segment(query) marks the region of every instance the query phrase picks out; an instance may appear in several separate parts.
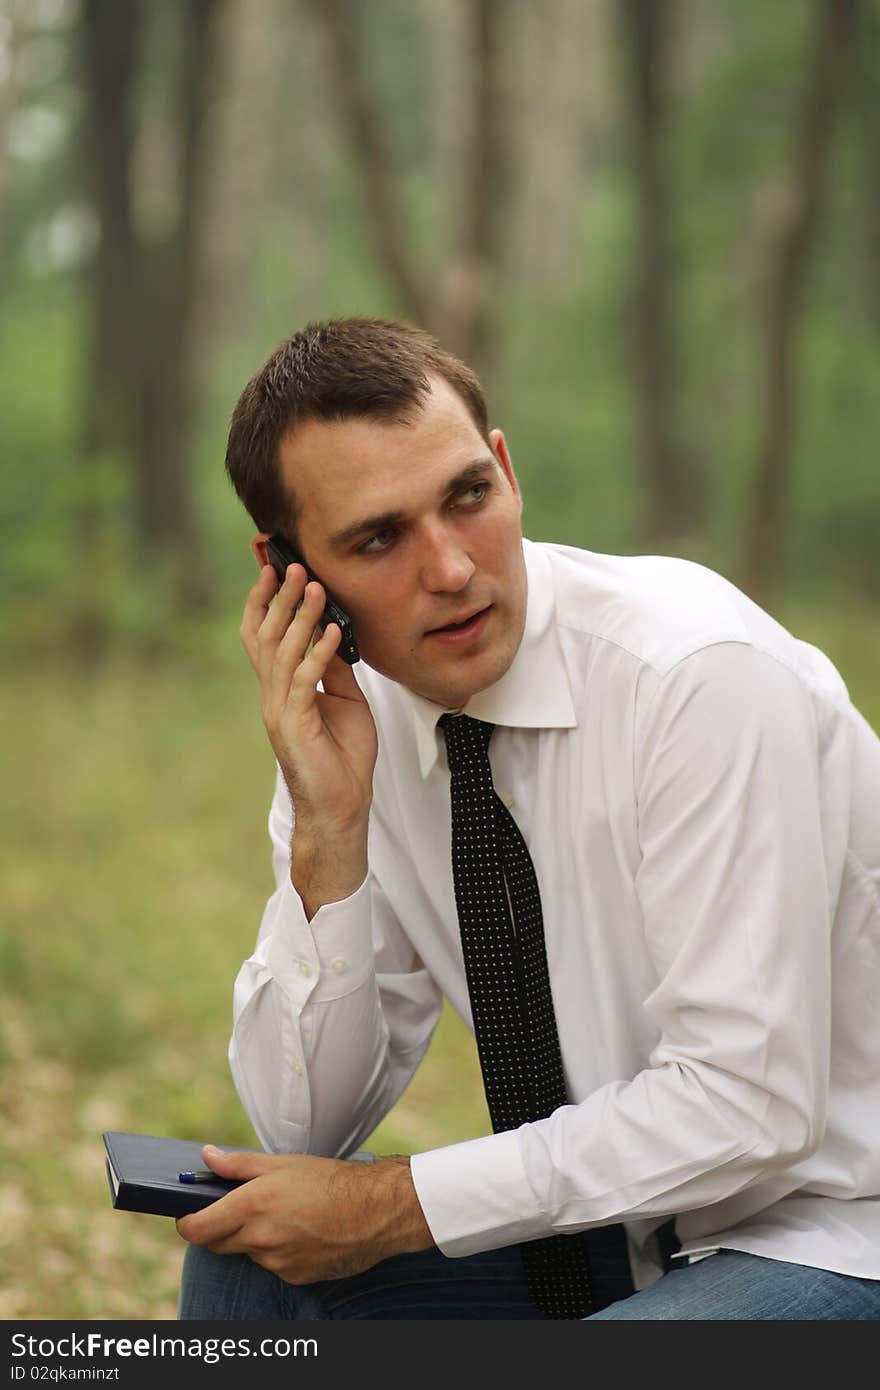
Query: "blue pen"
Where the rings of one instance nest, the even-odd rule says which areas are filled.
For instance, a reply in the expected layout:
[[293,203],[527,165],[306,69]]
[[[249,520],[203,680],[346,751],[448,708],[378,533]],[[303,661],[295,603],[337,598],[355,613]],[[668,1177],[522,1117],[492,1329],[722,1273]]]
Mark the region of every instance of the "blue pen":
[[179,1173],[179,1182],[188,1184],[212,1181],[216,1179],[217,1175],[210,1170],[192,1170]]

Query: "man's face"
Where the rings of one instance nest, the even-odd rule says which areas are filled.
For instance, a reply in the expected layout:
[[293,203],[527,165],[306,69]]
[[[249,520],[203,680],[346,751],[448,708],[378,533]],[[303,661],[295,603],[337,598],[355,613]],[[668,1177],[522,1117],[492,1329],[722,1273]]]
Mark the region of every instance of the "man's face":
[[[434,379],[424,406],[411,412],[408,423],[358,419],[335,423],[306,421],[281,444],[282,478],[298,499],[298,540],[309,565],[350,615],[363,659],[376,670],[444,707],[461,708],[474,693],[496,682],[510,666],[523,635],[526,607],[526,576],[521,543],[521,499],[501,431],[490,433],[491,450],[481,437],[461,397],[441,379]],[[454,632],[446,625],[466,623]]]

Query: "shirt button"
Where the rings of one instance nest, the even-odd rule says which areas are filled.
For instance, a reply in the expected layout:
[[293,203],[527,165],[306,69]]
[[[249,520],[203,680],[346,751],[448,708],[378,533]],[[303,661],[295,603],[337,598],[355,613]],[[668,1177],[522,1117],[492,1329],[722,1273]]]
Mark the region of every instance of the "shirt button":
[[312,967],[305,961],[301,961],[299,964],[300,973],[306,978],[310,978],[313,973]]
[[292,1069],[294,1073],[298,1076],[302,1076],[304,1073],[304,1069],[302,1065],[297,1062],[292,1064]]
[[342,973],[346,971],[348,967],[347,961],[341,957],[336,957],[331,963],[331,968],[337,973]]

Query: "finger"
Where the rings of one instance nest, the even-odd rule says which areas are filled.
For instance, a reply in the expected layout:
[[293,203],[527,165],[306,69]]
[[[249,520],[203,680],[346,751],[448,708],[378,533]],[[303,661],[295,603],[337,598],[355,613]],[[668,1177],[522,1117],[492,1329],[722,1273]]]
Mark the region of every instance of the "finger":
[[316,631],[326,603],[325,591],[320,583],[313,581],[306,586],[299,610],[276,649],[267,684],[268,697],[273,707],[281,708],[287,703],[294,677],[311,689],[312,695],[319,676],[312,675],[313,665],[306,665],[310,644],[317,644]]
[[342,639],[341,631],[337,623],[329,623],[323,633],[315,639],[308,653],[300,662],[289,685],[287,703],[303,713],[316,703],[319,694],[317,687],[319,683],[325,683],[327,671],[337,652]]
[[282,651],[282,662],[292,671],[308,645],[315,622],[320,615],[323,598],[319,599],[302,566],[291,565],[258,632],[258,644],[264,679],[268,681],[272,675],[282,643],[287,642]]
[[211,1241],[207,1247],[215,1254],[235,1254],[244,1253],[251,1254],[251,1249],[247,1239],[245,1228],[243,1227],[228,1237],[215,1241]]
[[287,567],[284,580],[278,587],[273,601],[260,627],[258,635],[263,643],[271,646],[282,639],[295,617],[298,605],[302,602],[304,592],[308,583],[308,577],[304,567],[299,564],[292,564]]
[[243,1189],[235,1189],[206,1208],[177,1219],[177,1231],[183,1238],[194,1244],[207,1245],[231,1236],[246,1224],[247,1211]]
[[307,580],[304,568],[298,565],[290,565],[285,581],[278,589],[269,609],[256,631],[254,664],[263,692],[264,716],[278,713],[285,703],[292,675],[308,647],[323,604],[322,591],[315,593]]
[[252,665],[257,669],[258,657],[257,637],[260,629],[270,609],[270,604],[279,586],[277,577],[272,566],[268,565],[262,568],[259,577],[249,591],[243,612],[240,634],[241,639]]
[[247,1181],[285,1163],[289,1163],[289,1155],[276,1155],[259,1152],[253,1153],[222,1150],[212,1145],[205,1145],[202,1151],[203,1158],[209,1168],[225,1179]]

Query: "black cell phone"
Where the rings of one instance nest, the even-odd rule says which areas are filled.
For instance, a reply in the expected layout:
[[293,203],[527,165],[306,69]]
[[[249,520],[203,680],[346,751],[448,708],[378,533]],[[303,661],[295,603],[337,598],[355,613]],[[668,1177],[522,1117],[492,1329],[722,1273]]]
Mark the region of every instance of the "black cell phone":
[[304,566],[309,579],[321,583],[325,590],[326,600],[325,608],[318,622],[322,632],[329,621],[339,624],[342,636],[336,653],[351,666],[360,660],[360,653],[350,618],[344,609],[331,596],[323,582],[310,568],[285,537],[277,534],[269,537],[266,543],[269,559],[279,579],[279,583],[283,583],[288,565],[298,563]]

